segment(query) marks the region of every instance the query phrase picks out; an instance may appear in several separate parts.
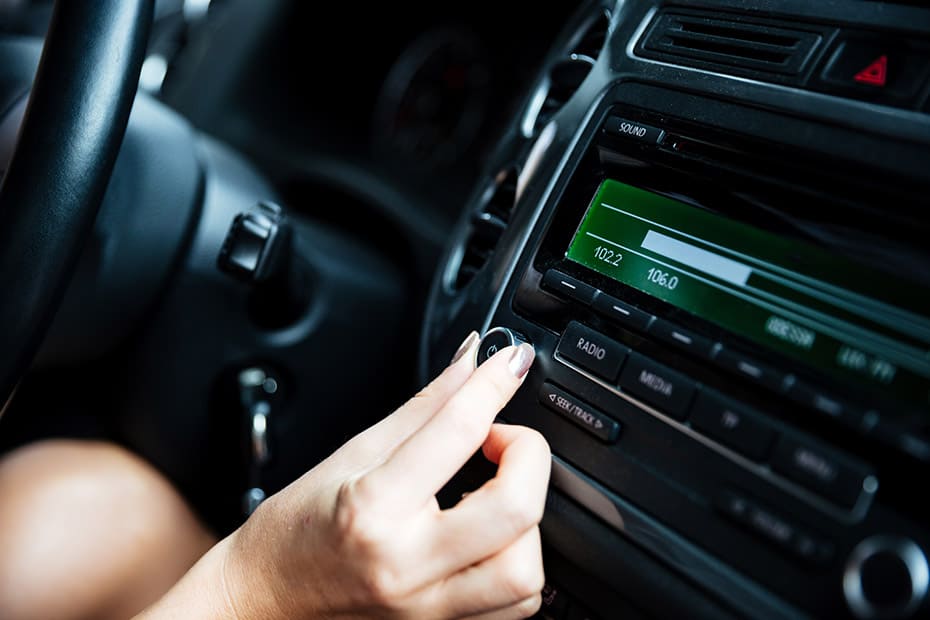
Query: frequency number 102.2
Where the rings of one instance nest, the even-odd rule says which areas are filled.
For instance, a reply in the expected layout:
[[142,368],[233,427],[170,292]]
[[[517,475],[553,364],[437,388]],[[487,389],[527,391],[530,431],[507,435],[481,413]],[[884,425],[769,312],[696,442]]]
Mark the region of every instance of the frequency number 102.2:
[[679,285],[679,278],[664,271],[654,268],[650,268],[646,274],[649,281],[670,290],[674,290]]
[[622,254],[611,249],[599,245],[594,252],[594,257],[599,260],[603,261],[613,266],[619,266],[619,265],[623,258]]

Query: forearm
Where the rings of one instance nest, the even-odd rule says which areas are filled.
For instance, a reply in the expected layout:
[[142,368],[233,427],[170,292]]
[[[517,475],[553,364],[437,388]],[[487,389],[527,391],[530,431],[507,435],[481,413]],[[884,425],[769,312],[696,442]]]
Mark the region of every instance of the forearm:
[[158,601],[135,618],[139,620],[162,620],[183,618],[214,619],[218,620],[240,617],[231,599],[226,574],[231,538],[227,538],[217,544],[198,561],[177,584]]

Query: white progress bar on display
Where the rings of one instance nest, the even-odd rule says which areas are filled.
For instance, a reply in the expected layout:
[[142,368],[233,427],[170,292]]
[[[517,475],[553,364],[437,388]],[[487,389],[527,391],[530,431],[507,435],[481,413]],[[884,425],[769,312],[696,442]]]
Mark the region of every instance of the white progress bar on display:
[[681,241],[650,229],[641,244],[642,248],[700,271],[719,279],[738,286],[745,286],[753,270],[747,265]]

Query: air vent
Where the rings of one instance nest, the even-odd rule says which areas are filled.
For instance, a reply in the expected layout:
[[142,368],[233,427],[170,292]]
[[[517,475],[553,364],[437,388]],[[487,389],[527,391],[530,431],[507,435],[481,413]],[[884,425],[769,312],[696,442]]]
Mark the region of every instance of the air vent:
[[586,23],[575,35],[561,58],[557,59],[537,88],[525,114],[521,129],[526,138],[533,137],[567,102],[579,88],[595,64],[606,42],[609,26],[609,20],[606,14],[600,13]]
[[481,200],[481,207],[472,216],[466,239],[461,251],[461,258],[448,283],[453,290],[460,290],[469,284],[492,256],[501,237],[509,224],[517,193],[518,171],[515,165],[504,169],[497,175]]
[[701,68],[718,69],[725,68],[726,72],[756,77],[777,76],[775,81],[791,81],[789,77],[801,75],[825,35],[824,31],[813,25],[807,30],[765,20],[736,17],[722,17],[695,11],[667,11],[659,14],[638,47],[638,53],[643,56]]

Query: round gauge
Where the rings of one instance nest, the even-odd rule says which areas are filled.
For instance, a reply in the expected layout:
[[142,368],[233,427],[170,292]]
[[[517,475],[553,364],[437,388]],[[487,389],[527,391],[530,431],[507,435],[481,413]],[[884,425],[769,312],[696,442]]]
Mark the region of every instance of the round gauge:
[[433,167],[452,163],[471,146],[484,119],[489,100],[490,72],[482,46],[472,34],[456,29],[443,29],[426,32],[408,46],[389,71],[376,106],[374,118],[374,135],[377,146],[393,156],[398,155],[422,165]]

